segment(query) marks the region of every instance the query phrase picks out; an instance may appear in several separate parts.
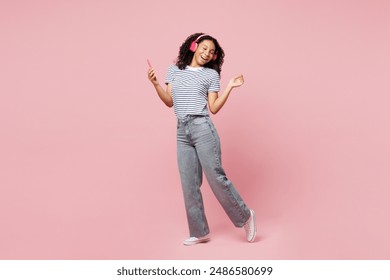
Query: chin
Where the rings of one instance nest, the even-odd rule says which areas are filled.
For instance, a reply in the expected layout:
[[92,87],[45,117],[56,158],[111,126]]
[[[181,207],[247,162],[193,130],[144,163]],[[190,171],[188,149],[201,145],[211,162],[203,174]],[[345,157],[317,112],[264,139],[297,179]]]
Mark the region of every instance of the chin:
[[199,61],[198,64],[202,66],[207,65],[210,61],[205,62],[203,61]]

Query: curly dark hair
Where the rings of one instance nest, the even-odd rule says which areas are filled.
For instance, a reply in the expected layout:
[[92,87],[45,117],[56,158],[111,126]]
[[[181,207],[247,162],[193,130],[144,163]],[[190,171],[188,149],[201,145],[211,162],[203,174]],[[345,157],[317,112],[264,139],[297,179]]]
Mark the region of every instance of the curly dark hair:
[[[206,33],[195,33],[191,35],[184,41],[179,50],[179,55],[178,55],[176,64],[179,69],[183,70],[186,66],[190,64],[193,58],[194,54],[190,49],[191,43],[197,38],[201,35]],[[222,65],[224,61],[224,57],[225,55],[223,50],[216,39],[209,35],[205,35],[198,40],[198,44],[204,40],[210,40],[214,43],[216,50],[217,57],[214,61],[212,60],[203,66],[209,68],[216,70],[220,76],[220,74],[222,69]]]

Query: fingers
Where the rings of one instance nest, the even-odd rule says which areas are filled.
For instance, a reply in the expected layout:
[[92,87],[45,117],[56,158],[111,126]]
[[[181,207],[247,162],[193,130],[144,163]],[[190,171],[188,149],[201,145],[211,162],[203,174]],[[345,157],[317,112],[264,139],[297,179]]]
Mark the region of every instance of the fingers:
[[241,75],[243,74],[236,76],[231,79],[229,84],[233,87],[238,87],[242,85],[243,85],[244,81],[243,75]]
[[239,75],[234,78],[235,80],[236,81],[241,84],[245,83],[244,82],[244,78],[242,74],[240,75]]
[[154,80],[152,79],[156,78],[156,74],[154,69],[153,68],[149,68],[148,71],[148,76],[150,80]]
[[153,68],[149,68],[147,73],[148,75],[148,79],[154,84],[158,83],[157,81],[157,77],[154,69]]

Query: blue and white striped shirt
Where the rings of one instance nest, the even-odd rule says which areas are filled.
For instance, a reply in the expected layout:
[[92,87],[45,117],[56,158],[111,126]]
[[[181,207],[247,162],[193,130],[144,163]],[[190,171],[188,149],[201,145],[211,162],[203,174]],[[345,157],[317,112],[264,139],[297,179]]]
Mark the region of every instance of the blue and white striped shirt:
[[208,115],[207,102],[208,104],[208,92],[219,92],[220,88],[220,78],[218,72],[211,68],[203,67],[195,68],[188,66],[183,70],[181,70],[175,65],[171,65],[168,69],[165,83],[168,84],[170,83],[172,87],[172,94],[174,107],[174,111],[177,117],[181,119],[188,115]]

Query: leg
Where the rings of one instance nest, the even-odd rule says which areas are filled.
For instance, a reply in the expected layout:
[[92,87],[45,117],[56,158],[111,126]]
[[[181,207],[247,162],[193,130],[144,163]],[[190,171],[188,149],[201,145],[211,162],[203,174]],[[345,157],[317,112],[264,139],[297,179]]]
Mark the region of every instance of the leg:
[[221,153],[219,136],[210,118],[202,118],[204,121],[196,119],[192,122],[192,134],[196,147],[199,158],[207,179],[212,190],[218,200],[228,216],[236,227],[243,227],[250,217],[251,213],[231,181],[227,178],[221,163]]
[[178,163],[186,211],[190,235],[192,237],[203,237],[209,233],[209,229],[204,210],[202,195],[200,189],[202,182],[202,168],[195,148],[187,139],[184,125],[178,126],[177,138],[177,151]]

